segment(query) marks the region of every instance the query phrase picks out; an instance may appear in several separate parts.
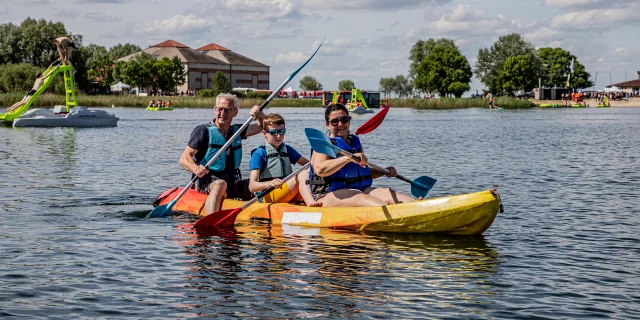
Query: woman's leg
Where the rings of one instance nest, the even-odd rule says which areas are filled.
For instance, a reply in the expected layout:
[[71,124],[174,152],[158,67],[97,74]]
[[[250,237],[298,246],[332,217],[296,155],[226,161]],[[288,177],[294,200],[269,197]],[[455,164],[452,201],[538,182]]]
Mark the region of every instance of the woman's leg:
[[323,207],[357,207],[380,206],[385,205],[385,202],[356,189],[340,189],[327,194],[318,200],[321,202]]
[[390,188],[378,188],[368,187],[363,190],[364,193],[376,198],[382,201],[386,204],[392,204],[412,202],[417,200],[403,194],[399,193],[394,190]]

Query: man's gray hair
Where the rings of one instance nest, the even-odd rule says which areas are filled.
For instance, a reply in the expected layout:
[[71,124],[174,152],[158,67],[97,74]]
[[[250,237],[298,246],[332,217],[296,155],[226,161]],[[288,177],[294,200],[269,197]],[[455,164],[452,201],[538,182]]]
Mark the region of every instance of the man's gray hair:
[[220,93],[216,98],[216,106],[220,100],[226,100],[233,103],[234,108],[238,108],[238,101],[236,96],[232,94],[228,93]]

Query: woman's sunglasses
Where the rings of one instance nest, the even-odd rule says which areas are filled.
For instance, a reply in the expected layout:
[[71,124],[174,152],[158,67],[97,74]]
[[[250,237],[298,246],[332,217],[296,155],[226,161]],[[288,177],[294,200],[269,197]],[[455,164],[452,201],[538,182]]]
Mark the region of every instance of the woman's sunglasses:
[[332,125],[335,126],[337,126],[340,121],[343,124],[348,124],[352,118],[349,116],[343,116],[343,117],[332,119],[328,122]]
[[275,137],[276,136],[279,134],[281,135],[285,135],[286,131],[286,128],[283,128],[279,130],[273,129],[266,131],[269,134]]

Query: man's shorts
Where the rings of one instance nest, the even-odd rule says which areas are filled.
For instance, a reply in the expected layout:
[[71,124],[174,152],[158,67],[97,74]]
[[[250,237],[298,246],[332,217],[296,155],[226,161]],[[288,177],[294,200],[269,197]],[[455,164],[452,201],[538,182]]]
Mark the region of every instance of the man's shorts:
[[[249,190],[249,180],[247,179],[236,180],[226,179],[222,179],[227,183],[226,198],[246,201],[253,198],[253,194]],[[203,178],[197,179],[195,184],[197,189],[199,193],[209,194],[210,190],[209,189],[210,184],[215,181],[221,179],[213,175],[205,175]]]

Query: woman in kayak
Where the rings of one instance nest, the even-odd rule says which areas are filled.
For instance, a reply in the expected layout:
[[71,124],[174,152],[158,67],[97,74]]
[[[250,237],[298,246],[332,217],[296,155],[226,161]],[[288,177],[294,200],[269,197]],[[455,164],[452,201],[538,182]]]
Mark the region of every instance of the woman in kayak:
[[[415,201],[413,198],[399,193],[389,188],[379,188],[371,187],[373,179],[383,176],[384,174],[374,168],[367,167],[367,159],[363,152],[363,148],[358,137],[349,133],[351,118],[346,107],[341,104],[335,104],[325,108],[325,118],[330,140],[337,146],[361,158],[361,162],[356,162],[347,157],[332,158],[325,154],[312,151],[310,177],[308,183],[317,201],[321,202],[323,207],[351,207],[380,206],[390,204],[410,202]],[[387,167],[390,172],[389,178],[398,175],[394,167]]]

